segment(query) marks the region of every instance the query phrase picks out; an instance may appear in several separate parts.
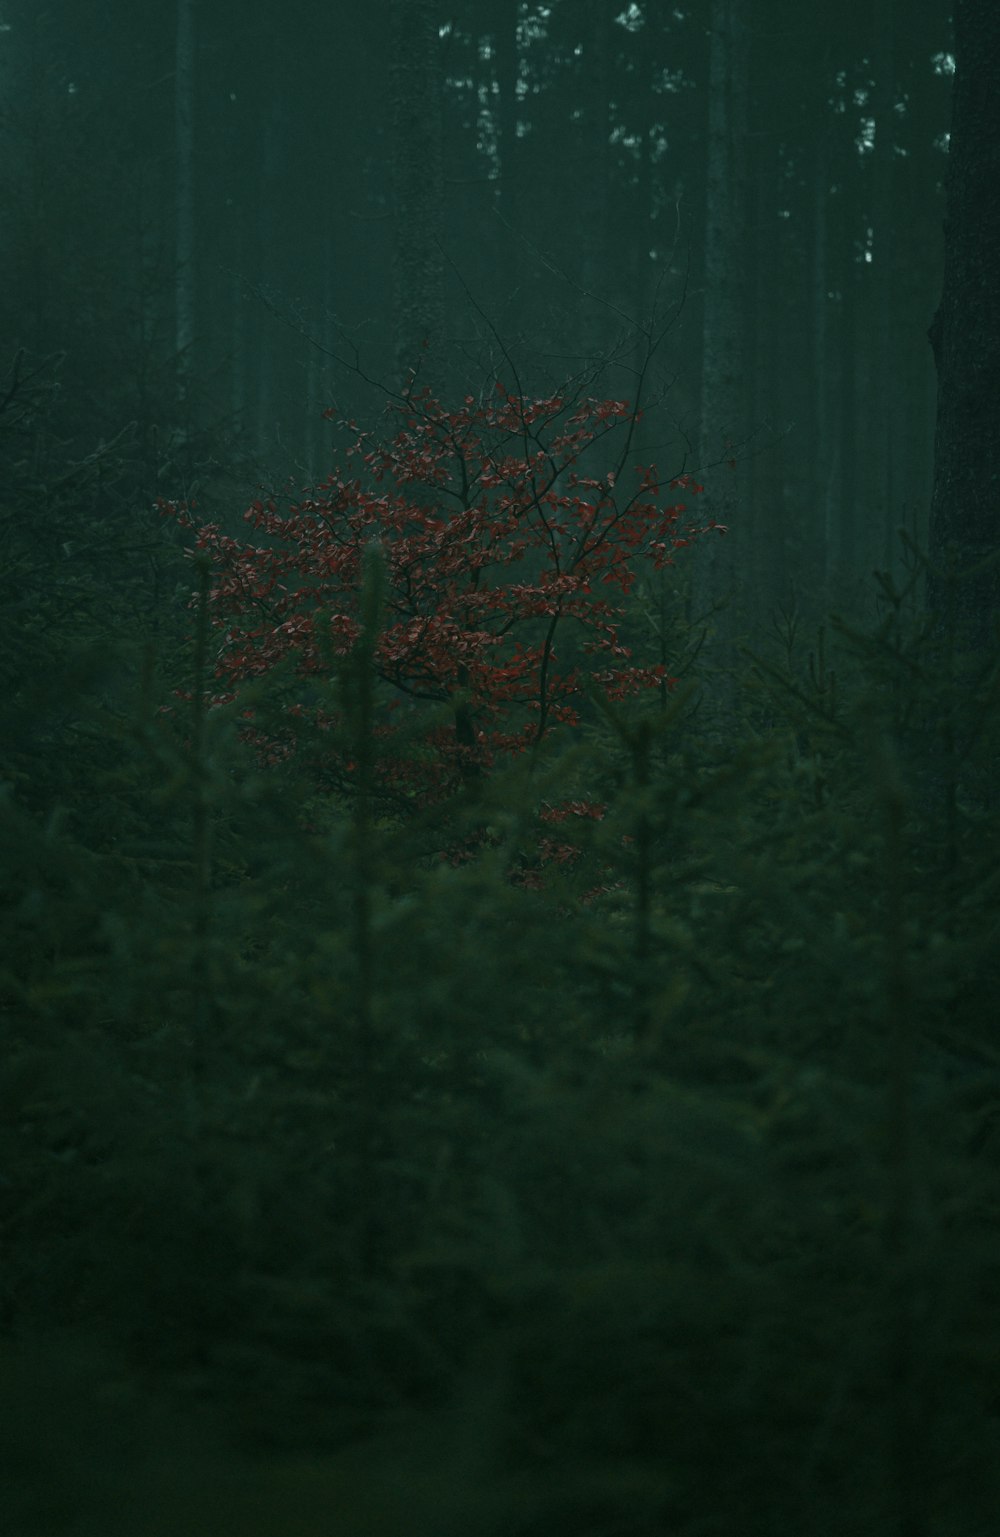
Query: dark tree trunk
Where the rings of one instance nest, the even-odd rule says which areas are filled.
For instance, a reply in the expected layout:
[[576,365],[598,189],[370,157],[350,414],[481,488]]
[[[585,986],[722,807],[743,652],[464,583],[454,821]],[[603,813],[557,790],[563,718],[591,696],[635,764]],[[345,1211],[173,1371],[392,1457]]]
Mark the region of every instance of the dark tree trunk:
[[944,278],[941,301],[930,332],[938,376],[938,406],[930,537],[931,571],[928,602],[961,649],[981,654],[991,645],[1000,608],[1000,235],[1000,7],[996,0],[955,0],[956,70],[947,187]]
[[862,524],[858,511],[859,487],[858,459],[859,435],[859,375],[858,354],[862,333],[859,313],[861,302],[861,277],[852,239],[850,220],[852,210],[849,205],[844,210],[846,253],[842,274],[842,295],[840,328],[839,449],[840,470],[839,485],[839,523],[835,543],[839,584],[854,579],[863,565],[860,548]]
[[497,202],[505,217],[512,223],[516,220],[518,199],[518,151],[517,128],[519,109],[517,93],[519,76],[518,26],[519,10],[517,0],[501,0],[493,9],[497,86],[499,94],[497,108],[499,132],[500,174]]
[[[259,172],[257,181],[256,228],[256,253],[258,280],[270,285],[274,280],[278,227],[277,202],[282,170],[281,149],[281,99],[275,96],[261,114]],[[255,431],[257,452],[272,454],[278,435],[276,374],[280,356],[273,317],[259,302],[256,308],[256,333],[253,339],[255,397]]]
[[[729,461],[734,468],[714,474],[711,514],[732,532],[713,536],[698,553],[694,584],[705,604],[732,598],[737,578],[736,550],[740,548],[739,508],[743,500],[742,476],[737,474],[738,445],[745,434],[745,325],[747,294],[746,148],[748,95],[748,40],[743,7],[735,0],[711,0],[708,154],[705,218],[703,341],[699,450],[700,466],[707,470]],[[719,622],[720,636],[731,626],[731,612]]]
[[583,49],[580,183],[586,186],[586,214],[581,220],[576,237],[580,252],[581,287],[578,336],[583,351],[598,357],[609,343],[609,315],[601,300],[612,297],[609,216],[612,171],[610,82],[615,6],[607,0],[588,0],[586,7],[581,6],[579,25]]
[[395,301],[395,360],[398,377],[404,382],[410,370],[416,370],[421,384],[438,382],[434,351],[440,348],[443,319],[443,260],[440,242],[443,207],[443,183],[441,129],[441,77],[436,9],[431,0],[391,0],[392,44],[391,93],[392,98]]
[[896,199],[896,21],[894,0],[877,0],[872,15],[874,70],[875,81],[871,106],[876,122],[870,211],[873,235],[870,285],[874,307],[867,409],[867,462],[868,504],[875,524],[867,557],[890,570],[894,562],[898,521],[894,482],[894,454],[900,395],[908,383],[899,377],[900,349],[893,330],[898,288],[895,269]]
[[518,94],[521,66],[521,57],[518,34],[519,0],[496,0],[490,10],[495,61],[497,92],[496,121],[499,133],[499,177],[494,190],[494,207],[501,219],[493,225],[492,236],[495,244],[491,273],[499,300],[515,314],[524,268],[521,220],[524,198],[523,176],[524,158],[518,135],[520,108]]
[[175,300],[175,329],[178,393],[183,408],[189,408],[190,379],[192,375],[195,320],[194,157],[195,27],[194,0],[178,0],[176,16],[175,65],[175,184],[176,206],[175,235],[176,265]]
[[815,442],[810,469],[816,522],[820,533],[817,568],[823,590],[827,592],[832,548],[833,520],[830,412],[830,314],[829,237],[830,157],[829,130],[823,127],[817,137],[814,167],[812,250],[813,313],[812,338],[813,406],[815,421]]

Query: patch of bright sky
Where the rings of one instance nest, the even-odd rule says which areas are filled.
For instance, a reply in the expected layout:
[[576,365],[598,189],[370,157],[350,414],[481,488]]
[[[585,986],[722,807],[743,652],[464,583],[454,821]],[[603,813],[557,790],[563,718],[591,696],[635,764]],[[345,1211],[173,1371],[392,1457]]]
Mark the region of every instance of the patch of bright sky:
[[533,11],[527,11],[519,22],[518,27],[522,42],[526,44],[544,39],[547,35],[547,24],[551,15],[551,6],[542,5],[535,7]]
[[633,33],[639,31],[645,23],[645,19],[642,9],[633,0],[615,18],[616,23],[622,26],[628,31]]
[[620,145],[631,150],[636,150],[643,143],[644,135],[628,131],[619,125],[613,129],[610,136],[610,143]]
[[[646,135],[641,132],[629,131],[619,125],[611,131],[610,142],[626,149],[634,156],[638,156],[644,146]],[[667,148],[667,142],[662,124],[652,124],[649,129],[651,150],[654,163],[661,159]]]
[[481,84],[478,89],[479,110],[477,120],[477,148],[490,163],[490,179],[496,178],[501,170],[495,103],[490,99],[499,97],[499,85],[495,82],[488,84]]

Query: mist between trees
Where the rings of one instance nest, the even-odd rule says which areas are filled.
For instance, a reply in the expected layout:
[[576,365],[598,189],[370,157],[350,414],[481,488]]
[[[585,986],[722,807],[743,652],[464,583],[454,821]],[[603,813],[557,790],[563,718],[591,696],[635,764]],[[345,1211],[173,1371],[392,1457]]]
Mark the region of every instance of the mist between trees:
[[666,6],[599,0],[376,0],[362,7],[168,0],[156,7],[2,0],[0,21],[3,324],[0,709],[0,1244],[0,1518],[5,1534],[580,1537],[731,1536],[986,1537],[1000,1509],[998,1368],[997,515],[1000,286],[995,169],[1000,13],[986,0],[819,10],[780,0]]

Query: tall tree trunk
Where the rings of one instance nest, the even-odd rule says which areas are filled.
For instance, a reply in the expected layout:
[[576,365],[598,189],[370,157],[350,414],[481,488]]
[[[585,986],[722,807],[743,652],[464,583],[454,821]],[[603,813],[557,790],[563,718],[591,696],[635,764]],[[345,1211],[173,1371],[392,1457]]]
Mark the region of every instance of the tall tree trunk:
[[929,602],[962,649],[983,654],[995,640],[995,626],[1000,613],[1000,88],[1000,9],[995,0],[956,0],[954,17],[956,69],[947,186],[944,275],[941,301],[930,331],[938,377],[938,407],[930,536]]
[[230,280],[230,303],[231,325],[230,334],[231,368],[230,407],[233,431],[241,437],[247,424],[247,386],[248,378],[247,307],[243,266],[245,258],[244,215],[242,208],[236,207],[233,214],[234,228],[232,244],[233,268]]
[[[275,268],[277,218],[276,209],[282,165],[281,150],[281,106],[279,98],[272,98],[265,112],[261,114],[259,164],[256,194],[255,224],[257,281],[270,289]],[[275,374],[279,355],[277,346],[275,320],[258,299],[255,308],[255,323],[253,339],[255,438],[255,450],[265,456],[272,452],[278,435]]]
[[663,266],[667,254],[658,250],[655,269],[650,253],[655,247],[654,171],[653,167],[656,100],[653,84],[654,37],[650,17],[647,13],[640,36],[642,44],[637,62],[636,95],[643,125],[638,166],[638,180],[636,200],[638,237],[633,249],[632,305],[636,326],[634,355],[637,376],[645,365],[650,341],[647,331],[655,331],[654,298],[654,272]]
[[231,100],[226,119],[225,146],[225,172],[228,195],[225,200],[226,215],[224,264],[227,275],[225,295],[225,330],[221,337],[224,353],[230,357],[228,405],[231,429],[236,436],[241,436],[246,425],[248,367],[246,277],[245,266],[247,251],[244,187],[240,176],[241,156],[235,101]]
[[[748,41],[742,0],[712,0],[709,67],[708,156],[705,232],[703,339],[703,364],[700,409],[699,461],[702,467],[737,462],[737,446],[745,431],[745,347],[747,240],[745,147],[747,127],[748,75]],[[698,604],[733,597],[737,567],[734,551],[740,546],[738,506],[741,471],[738,465],[714,475],[711,514],[731,531],[725,535],[712,535],[697,555]]]
[[394,319],[394,352],[397,377],[403,382],[415,368],[421,383],[439,384],[443,362],[440,355],[443,327],[443,259],[440,245],[443,221],[443,179],[441,134],[442,92],[437,15],[433,0],[390,0],[392,47],[390,76],[392,100],[395,306]]
[[495,245],[489,271],[496,290],[498,304],[509,305],[515,315],[521,307],[516,297],[521,287],[524,266],[521,224],[523,155],[518,136],[520,105],[518,94],[521,66],[519,27],[520,0],[493,0],[490,10],[497,93],[496,121],[499,143],[499,176],[494,189],[494,207],[500,219],[494,226]]
[[498,97],[497,115],[499,132],[500,176],[497,192],[497,205],[509,222],[515,223],[518,199],[518,150],[517,127],[519,111],[518,86],[520,65],[518,43],[519,0],[498,0],[495,9],[493,40],[495,50]]
[[830,321],[829,232],[830,162],[829,129],[822,128],[817,139],[813,194],[813,378],[815,433],[812,455],[812,482],[815,500],[813,512],[814,526],[820,536],[816,562],[823,591],[828,591],[834,530],[833,474],[830,422]]
[[578,335],[583,351],[593,356],[601,355],[609,340],[609,315],[601,300],[613,297],[611,279],[609,213],[612,175],[610,77],[615,0],[587,0],[579,22],[583,48],[580,183],[584,199],[578,233],[581,286]]
[[841,267],[840,282],[841,298],[838,346],[840,360],[839,383],[839,474],[838,497],[839,512],[835,543],[837,583],[840,590],[853,583],[862,564],[859,546],[861,523],[858,504],[861,477],[858,468],[859,429],[859,351],[862,335],[861,319],[861,271],[856,248],[856,211],[849,190],[841,197],[842,223],[839,240]]
[[894,233],[896,224],[895,191],[895,153],[896,57],[894,0],[877,0],[873,13],[873,105],[875,132],[871,218],[873,232],[872,257],[873,341],[868,410],[869,437],[867,479],[870,503],[874,516],[871,555],[889,570],[897,559],[896,531],[898,522],[894,476],[894,453],[898,430],[898,401],[904,383],[899,376],[899,351],[894,334],[893,320],[896,308]]
[[184,414],[189,414],[195,331],[194,101],[195,93],[195,31],[194,0],[177,0],[175,54],[175,337],[178,398]]

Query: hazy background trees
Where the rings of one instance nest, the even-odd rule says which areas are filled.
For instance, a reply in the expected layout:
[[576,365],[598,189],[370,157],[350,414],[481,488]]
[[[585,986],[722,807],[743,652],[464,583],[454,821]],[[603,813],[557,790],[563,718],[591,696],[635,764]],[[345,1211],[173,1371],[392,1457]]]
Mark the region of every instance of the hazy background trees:
[[648,386],[657,403],[644,431],[663,467],[697,469],[731,531],[723,581],[767,604],[800,588],[836,602],[899,557],[898,526],[927,542],[935,382],[926,333],[940,293],[944,170],[952,64],[948,0],[806,15],[790,0],[734,8],[716,0],[666,7],[609,0],[451,0],[345,9],[293,0],[246,9],[226,0],[170,0],[142,9],[112,0],[96,15],[77,0],[4,0],[0,55],[4,100],[0,166],[7,204],[0,290],[4,335],[36,358],[59,356],[63,434],[84,448],[134,422],[132,443],[146,483],[202,492],[238,514],[237,481],[322,475],[330,441],[323,406],[363,414],[378,398],[338,358],[387,383],[415,350],[445,389],[474,388],[501,338],[530,389],[607,354],[609,393],[632,394],[643,324],[672,322]]
[[1000,602],[1000,566],[998,562],[998,489],[1000,485],[1000,439],[997,428],[1000,387],[1000,295],[997,281],[1000,205],[996,190],[1000,161],[1000,97],[995,86],[1000,65],[1000,12],[979,0],[963,0],[956,8],[957,72],[948,185],[945,274],[941,301],[931,329],[939,386],[931,540],[934,601],[971,651],[991,662]]

